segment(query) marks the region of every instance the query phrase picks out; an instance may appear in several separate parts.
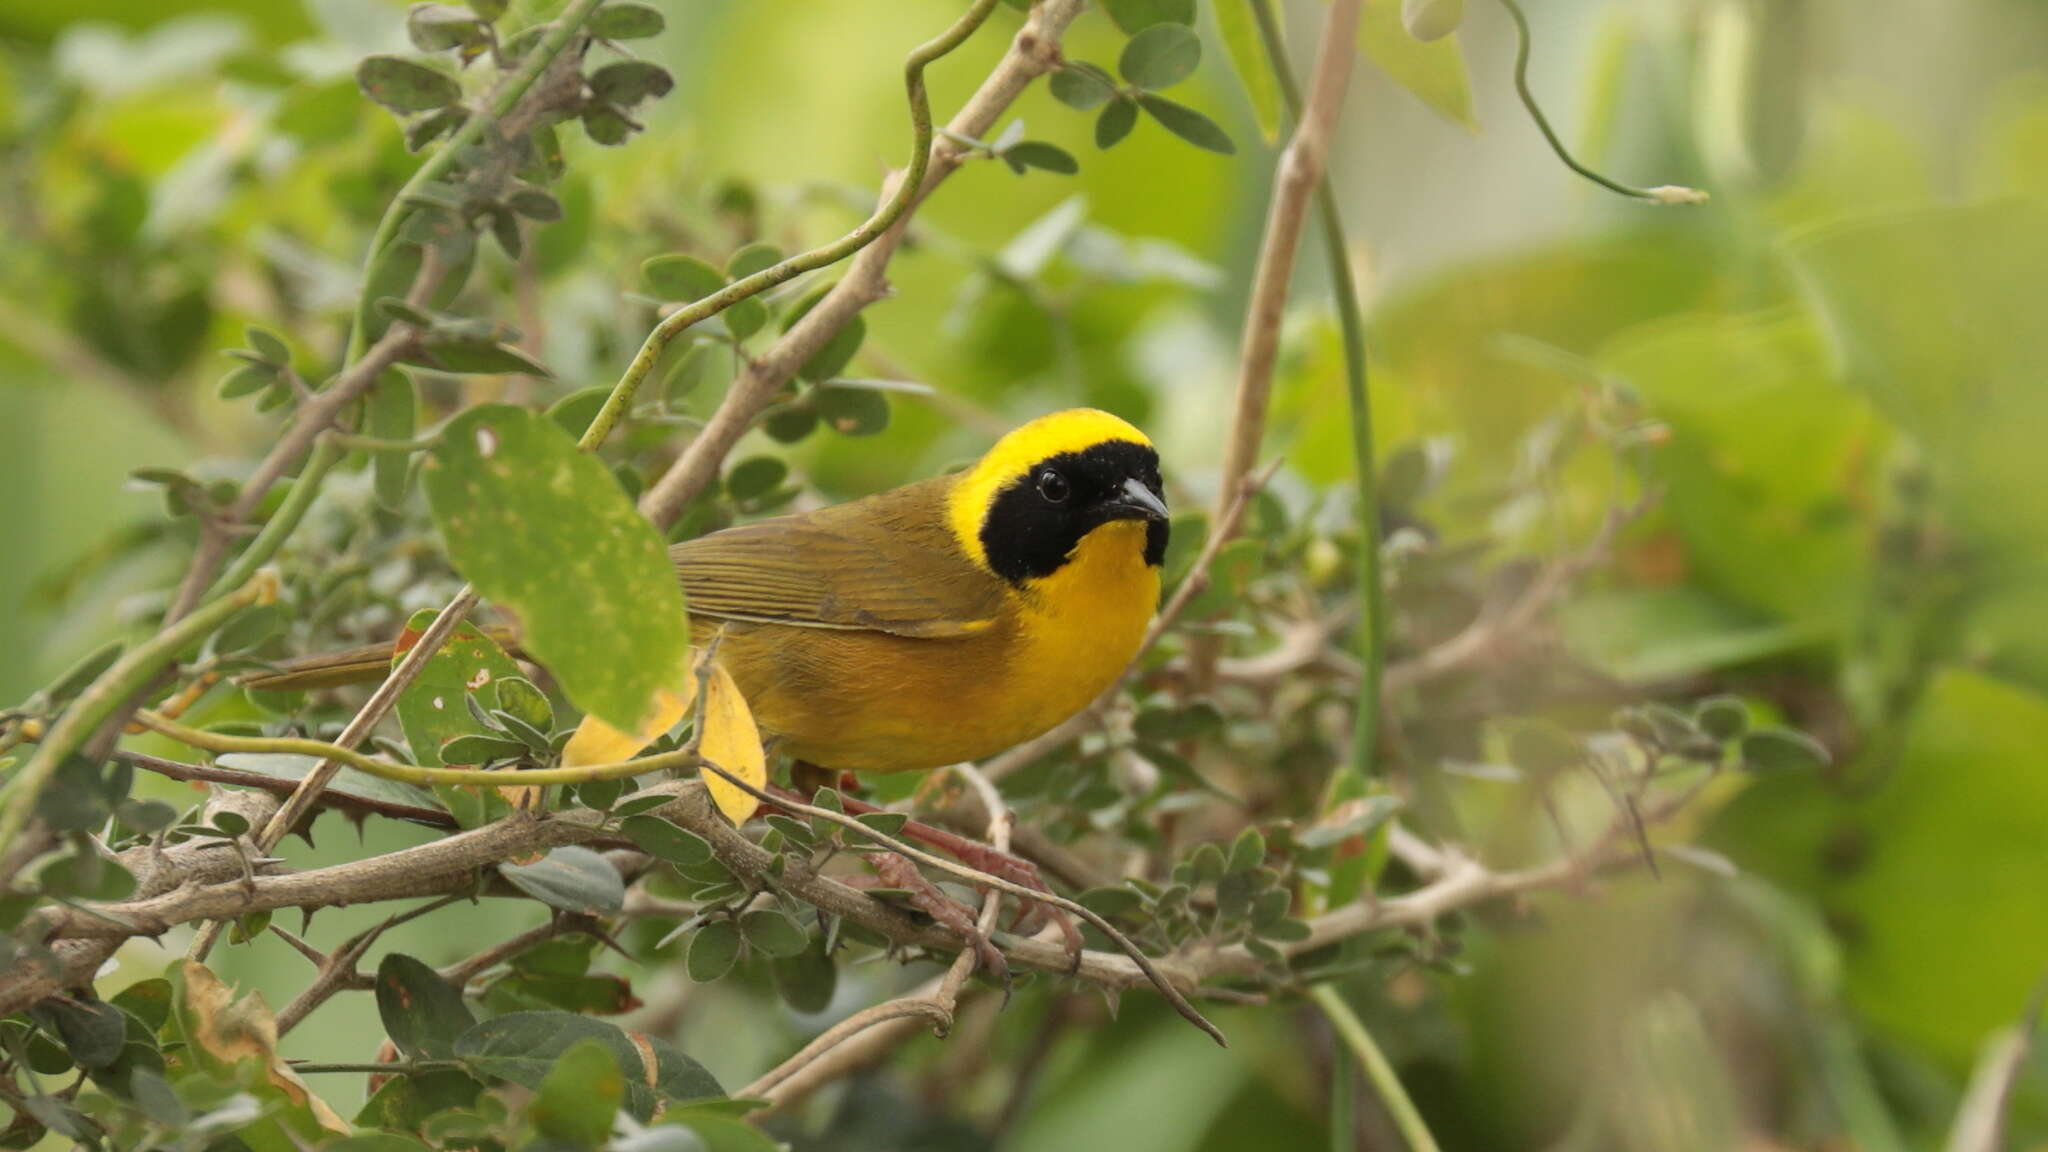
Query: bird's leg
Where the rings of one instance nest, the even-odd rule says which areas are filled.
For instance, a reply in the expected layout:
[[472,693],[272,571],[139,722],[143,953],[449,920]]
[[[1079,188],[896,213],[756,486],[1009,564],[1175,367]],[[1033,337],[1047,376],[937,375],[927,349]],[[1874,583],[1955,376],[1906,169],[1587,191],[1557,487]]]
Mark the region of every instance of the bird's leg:
[[920,872],[915,863],[898,853],[883,851],[872,855],[870,862],[883,884],[908,891],[911,904],[938,923],[956,932],[969,942],[981,967],[999,981],[1007,998],[1011,983],[1007,962],[979,926],[973,910],[947,896],[938,886]]
[[[971,868],[1033,890],[1053,894],[1035,863],[959,834],[921,821],[909,820],[898,835],[947,854]],[[1084,945],[1078,926],[1065,910],[1043,902],[1022,902],[1012,931],[1029,916],[1035,917],[1034,927],[1049,918],[1061,930],[1069,961],[1069,974],[1078,971]],[[842,788],[843,808],[850,816],[882,811],[878,806],[845,795]],[[814,780],[822,770],[799,760],[792,765],[792,781]]]

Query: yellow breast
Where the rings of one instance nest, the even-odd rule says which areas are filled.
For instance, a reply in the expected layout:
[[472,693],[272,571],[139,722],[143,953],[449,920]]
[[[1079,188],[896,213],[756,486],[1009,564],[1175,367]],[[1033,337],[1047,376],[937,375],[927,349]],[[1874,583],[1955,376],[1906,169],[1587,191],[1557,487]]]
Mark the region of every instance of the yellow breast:
[[1159,570],[1143,562],[1146,526],[1142,521],[1121,520],[1102,525],[1083,538],[1067,563],[1049,576],[1032,582],[1019,596],[1020,641],[1009,664],[1009,689],[1029,738],[1060,723],[1106,690],[1130,663],[1157,608],[1160,591]]

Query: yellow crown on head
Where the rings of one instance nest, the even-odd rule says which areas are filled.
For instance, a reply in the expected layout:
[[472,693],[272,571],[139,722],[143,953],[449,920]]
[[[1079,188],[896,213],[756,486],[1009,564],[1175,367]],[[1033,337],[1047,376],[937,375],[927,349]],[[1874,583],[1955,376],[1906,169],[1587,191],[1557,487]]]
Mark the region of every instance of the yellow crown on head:
[[949,498],[948,515],[956,537],[977,565],[987,568],[987,557],[979,536],[984,518],[997,493],[1043,461],[1066,453],[1079,452],[1103,443],[1125,441],[1151,447],[1151,442],[1139,429],[1119,417],[1097,409],[1081,408],[1053,412],[1024,424],[1002,437],[973,467],[959,477]]

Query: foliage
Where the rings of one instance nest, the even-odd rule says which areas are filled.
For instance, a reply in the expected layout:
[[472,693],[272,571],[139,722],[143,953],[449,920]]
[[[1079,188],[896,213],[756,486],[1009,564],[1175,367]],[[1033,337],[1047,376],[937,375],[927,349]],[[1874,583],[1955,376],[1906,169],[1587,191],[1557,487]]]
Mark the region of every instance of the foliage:
[[[1807,90],[1814,61],[1863,43],[1857,15],[1697,0],[1682,32],[1619,3],[1578,73],[1556,17],[1536,11],[1533,90],[1589,94],[1570,135],[1600,167],[1663,168],[1715,193],[1702,209],[1591,201],[1545,219],[1551,167],[1475,44],[1516,26],[1495,4],[1366,3],[1359,78],[1334,177],[1367,283],[1378,508],[1358,508],[1344,407],[1346,320],[1305,273],[1284,322],[1265,446],[1284,466],[1245,507],[1241,539],[1204,552],[1264,179],[1292,127],[1253,4],[1212,0],[998,3],[820,4],[807,13],[607,0],[123,9],[126,30],[0,9],[0,432],[10,546],[1,568],[0,777],[0,1086],[7,1146],[821,1148],[1396,1146],[1424,1124],[1443,1148],[1937,1147],[1966,1121],[2041,976],[2048,713],[2048,471],[2033,441],[2048,420],[2048,171],[2040,54],[2048,23],[1984,0],[1932,145],[1907,113]],[[777,774],[727,676],[698,667],[663,543],[944,471],[1022,418],[1072,403],[1116,409],[1160,442],[1176,513],[1164,577],[1178,615],[1114,701],[1050,741],[981,765],[1016,815],[1012,846],[1084,910],[1082,968],[1013,896],[993,938],[1010,974],[970,973],[965,936],[992,877],[923,870],[965,905],[950,919],[882,875],[910,820],[993,833],[962,776],[881,777],[785,810],[683,768],[700,755],[753,783]],[[900,165],[924,81],[904,82],[903,52],[955,25],[931,83],[932,192],[900,231],[871,226],[877,155]],[[1352,765],[1362,553],[1384,567],[1386,690],[1375,763]],[[372,672],[411,678],[366,732],[364,688],[262,686],[298,655],[362,646]],[[1120,940],[1193,988],[1232,1046],[1219,1050],[1164,1006]],[[313,778],[344,731],[364,748],[279,846],[275,800]],[[2048,1141],[2048,1065],[2011,1070],[2010,1143]],[[200,734],[279,746],[217,753],[117,723],[139,704]],[[706,444],[715,450],[677,515],[647,514]],[[1445,189],[1425,157],[1481,155],[1487,178]],[[1399,1075],[1353,1094],[1362,1035]],[[969,97],[1008,67],[1043,71],[1045,84]],[[818,1040],[879,1061],[863,1071],[799,1055]],[[1450,247],[1411,238],[1464,235],[1478,204],[1508,224]],[[1299,48],[1324,5],[1279,5]],[[435,636],[471,585],[487,604]],[[494,775],[389,778],[386,764]],[[639,755],[635,777],[576,772]]]

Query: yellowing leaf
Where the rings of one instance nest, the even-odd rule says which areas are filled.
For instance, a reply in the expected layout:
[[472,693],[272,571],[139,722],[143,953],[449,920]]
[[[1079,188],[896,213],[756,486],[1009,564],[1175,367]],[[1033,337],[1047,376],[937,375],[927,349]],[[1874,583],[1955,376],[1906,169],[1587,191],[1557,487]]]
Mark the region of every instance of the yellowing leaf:
[[292,1104],[306,1108],[320,1127],[346,1136],[353,1129],[306,1085],[277,1053],[277,1031],[274,1016],[259,993],[235,1001],[232,990],[204,965],[186,961],[175,974],[182,992],[177,1005],[179,1022],[189,1048],[200,1054],[203,1063],[218,1069],[253,1060],[264,1066],[266,1080]]
[[[766,759],[759,732],[746,702],[727,670],[714,662],[705,675],[703,729],[699,737],[699,753],[705,760],[756,787],[766,787]],[[756,797],[708,770],[700,772],[710,796],[720,812],[737,826],[751,817],[759,806]]]
[[1442,115],[1476,132],[1478,125],[1473,113],[1469,80],[1461,46],[1455,34],[1426,43],[1413,37],[1403,25],[1397,0],[1369,0],[1361,14],[1357,35],[1360,51],[1395,82]]
[[652,709],[635,732],[617,730],[594,714],[585,717],[563,751],[563,766],[578,767],[619,762],[631,758],[671,727],[684,716],[697,691],[695,671],[685,667],[679,691],[661,690],[656,693]]

